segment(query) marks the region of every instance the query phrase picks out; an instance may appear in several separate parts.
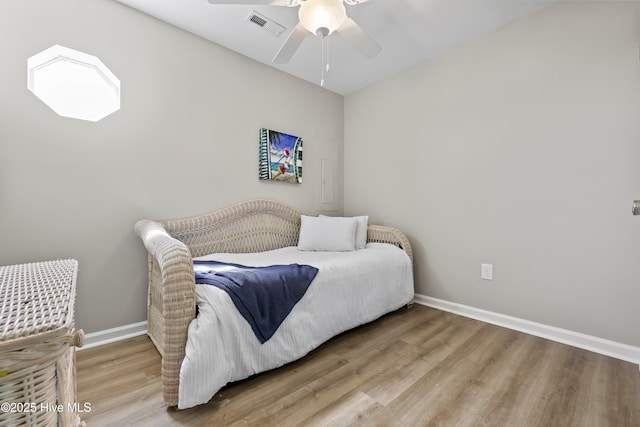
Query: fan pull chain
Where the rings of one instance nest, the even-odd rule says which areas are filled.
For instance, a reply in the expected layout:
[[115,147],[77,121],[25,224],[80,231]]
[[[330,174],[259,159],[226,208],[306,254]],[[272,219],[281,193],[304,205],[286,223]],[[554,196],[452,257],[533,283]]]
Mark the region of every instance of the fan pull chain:
[[328,40],[326,35],[321,35],[322,50],[321,79],[320,86],[323,87],[324,85],[324,75],[330,71],[329,58],[329,45]]
[[327,38],[326,45],[326,67],[325,69],[326,73],[329,73],[330,69],[330,64],[329,66],[330,59],[329,52],[330,54],[329,47],[329,43]]
[[323,87],[324,85],[324,81],[325,67],[328,71],[328,64],[326,64],[327,57],[326,53],[327,45],[326,36],[322,36],[321,39],[322,47],[321,56],[321,77],[320,86]]

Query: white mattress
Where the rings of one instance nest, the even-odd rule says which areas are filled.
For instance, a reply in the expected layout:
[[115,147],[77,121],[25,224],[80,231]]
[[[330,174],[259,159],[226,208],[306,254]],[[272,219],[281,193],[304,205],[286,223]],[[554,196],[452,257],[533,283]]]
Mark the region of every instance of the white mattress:
[[190,323],[185,358],[181,367],[178,407],[182,409],[208,402],[226,383],[246,378],[254,374],[278,367],[301,357],[335,335],[359,325],[369,322],[410,302],[414,295],[412,268],[408,254],[393,245],[380,243],[368,243],[366,248],[352,252],[308,252],[289,247],[261,253],[241,254],[214,254],[197,258],[255,266],[296,263],[316,266],[319,272],[303,297],[269,340],[261,344],[244,318],[240,315],[227,293],[214,286],[196,285],[199,316]]

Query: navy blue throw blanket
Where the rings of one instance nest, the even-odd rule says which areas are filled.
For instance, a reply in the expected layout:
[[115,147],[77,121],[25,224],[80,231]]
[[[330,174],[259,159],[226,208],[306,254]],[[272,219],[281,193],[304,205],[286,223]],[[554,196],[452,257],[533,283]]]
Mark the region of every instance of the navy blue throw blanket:
[[292,264],[288,265],[275,265],[263,267],[254,267],[211,261],[204,261],[194,260],[194,268],[196,283],[213,285],[227,292],[238,310],[250,325],[257,338],[263,343],[269,340],[296,304],[303,296],[318,272],[317,268],[307,265]]

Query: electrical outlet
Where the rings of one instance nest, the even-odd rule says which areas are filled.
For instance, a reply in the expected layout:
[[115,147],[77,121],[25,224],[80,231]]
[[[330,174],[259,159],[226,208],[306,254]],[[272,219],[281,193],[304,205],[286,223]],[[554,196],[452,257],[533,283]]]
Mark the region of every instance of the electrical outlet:
[[493,265],[491,264],[481,264],[481,279],[488,280],[493,280]]

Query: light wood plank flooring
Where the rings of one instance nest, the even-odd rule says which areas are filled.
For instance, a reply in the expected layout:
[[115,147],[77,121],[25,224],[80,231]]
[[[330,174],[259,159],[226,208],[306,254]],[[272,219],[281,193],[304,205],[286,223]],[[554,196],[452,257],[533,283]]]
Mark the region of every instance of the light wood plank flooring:
[[301,360],[280,368],[225,387],[207,404],[181,411],[165,408],[161,397],[160,358],[149,339],[145,336],[78,352],[77,363],[79,403],[91,403],[92,411],[81,416],[88,426],[462,426],[640,426],[640,373],[636,365],[550,341],[422,306],[416,305],[390,314],[374,322],[334,338]]

